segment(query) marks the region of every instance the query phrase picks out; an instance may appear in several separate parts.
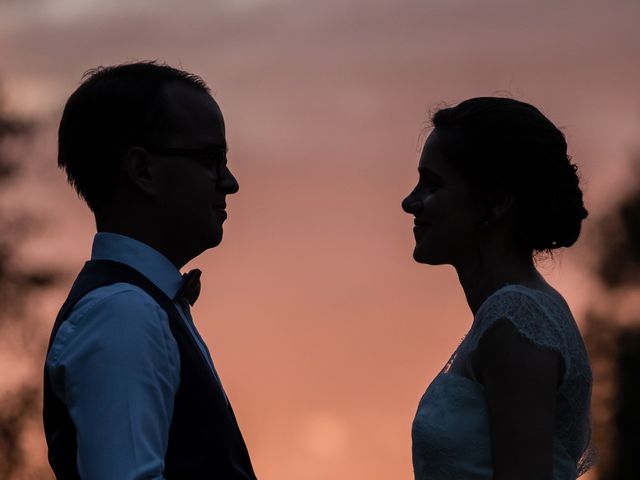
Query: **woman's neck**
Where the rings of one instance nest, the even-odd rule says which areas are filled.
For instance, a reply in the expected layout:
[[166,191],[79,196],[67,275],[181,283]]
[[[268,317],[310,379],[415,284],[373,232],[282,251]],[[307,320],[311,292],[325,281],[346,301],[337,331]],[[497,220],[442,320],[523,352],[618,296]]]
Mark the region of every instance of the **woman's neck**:
[[531,258],[514,255],[510,255],[500,252],[499,259],[485,256],[482,262],[478,262],[462,264],[455,267],[468,304],[474,316],[487,298],[496,291],[508,285],[517,284],[541,290],[546,290],[551,288],[535,267]]

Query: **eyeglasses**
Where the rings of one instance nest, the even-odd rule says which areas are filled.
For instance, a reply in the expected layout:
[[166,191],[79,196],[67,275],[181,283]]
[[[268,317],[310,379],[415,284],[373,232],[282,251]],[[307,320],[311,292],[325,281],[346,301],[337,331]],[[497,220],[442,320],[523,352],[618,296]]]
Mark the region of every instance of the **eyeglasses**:
[[227,147],[193,148],[171,147],[146,147],[146,150],[155,155],[168,156],[176,156],[190,158],[195,160],[202,164],[205,168],[217,174],[218,178],[222,177],[227,163]]

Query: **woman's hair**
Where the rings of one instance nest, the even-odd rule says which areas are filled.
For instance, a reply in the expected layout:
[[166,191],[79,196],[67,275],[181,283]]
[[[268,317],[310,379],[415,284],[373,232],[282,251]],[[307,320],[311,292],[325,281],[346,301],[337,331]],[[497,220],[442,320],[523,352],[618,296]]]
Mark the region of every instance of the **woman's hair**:
[[506,191],[513,194],[517,211],[517,239],[521,247],[532,253],[572,246],[579,236],[582,222],[589,214],[584,207],[576,165],[572,164],[567,152],[567,144],[561,131],[536,108],[529,104],[508,98],[481,97],[467,100],[454,107],[440,109],[432,117],[433,126],[441,133],[443,153],[452,166],[466,179],[473,193],[482,198],[495,191]]

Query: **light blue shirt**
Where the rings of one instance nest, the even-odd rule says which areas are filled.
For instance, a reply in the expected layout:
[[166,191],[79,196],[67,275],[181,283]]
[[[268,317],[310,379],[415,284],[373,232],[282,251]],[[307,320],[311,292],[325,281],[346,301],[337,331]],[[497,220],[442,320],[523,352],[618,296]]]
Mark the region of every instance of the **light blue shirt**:
[[[80,299],[58,331],[46,360],[46,365],[55,394],[66,404],[77,431],[77,463],[81,478],[89,480],[107,480],[162,479],[175,396],[180,382],[180,357],[177,344],[171,332],[167,313],[143,290],[127,283],[117,283],[95,289]],[[125,236],[109,233],[97,233],[94,239],[91,259],[107,259],[127,264],[142,273],[171,299],[182,285],[182,275],[167,258],[146,244]],[[183,301],[176,303],[178,310],[218,380],[211,357],[191,318],[188,303]]]

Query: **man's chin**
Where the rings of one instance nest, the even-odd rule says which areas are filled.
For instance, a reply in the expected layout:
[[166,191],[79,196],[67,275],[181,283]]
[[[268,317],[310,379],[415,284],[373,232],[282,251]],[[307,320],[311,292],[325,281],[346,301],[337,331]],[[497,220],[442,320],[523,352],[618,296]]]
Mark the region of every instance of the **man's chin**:
[[222,242],[222,236],[219,237],[213,240],[212,241],[208,248],[214,248],[219,246]]
[[223,237],[223,230],[221,225],[220,225],[215,228],[215,229],[212,235],[211,236],[210,235],[208,248],[214,248],[221,244]]
[[206,232],[200,232],[197,238],[200,239],[193,246],[197,248],[198,252],[198,255],[208,250],[216,247],[220,245],[222,241],[223,236],[222,227],[219,225],[215,225]]

